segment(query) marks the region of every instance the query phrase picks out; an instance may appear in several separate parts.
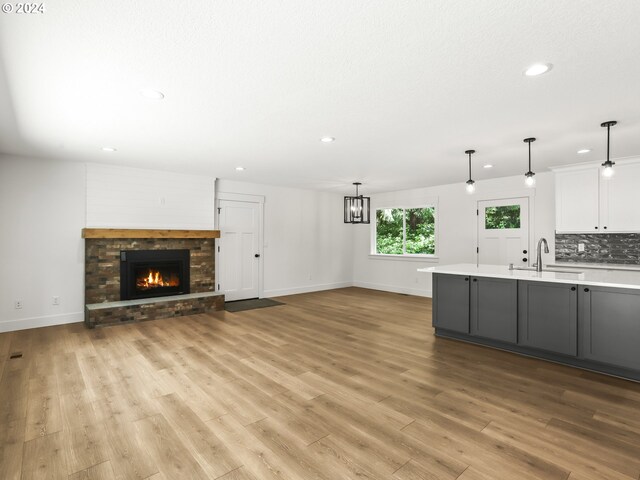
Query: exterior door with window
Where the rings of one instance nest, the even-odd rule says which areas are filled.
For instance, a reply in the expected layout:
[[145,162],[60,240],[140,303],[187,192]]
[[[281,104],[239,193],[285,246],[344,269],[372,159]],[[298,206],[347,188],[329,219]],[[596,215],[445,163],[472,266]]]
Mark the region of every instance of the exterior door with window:
[[506,265],[512,263],[517,266],[529,266],[531,258],[529,244],[529,198],[523,197],[494,200],[478,201],[478,264]]
[[220,249],[217,259],[219,263],[220,290],[224,292],[226,301],[240,300],[259,297],[260,291],[260,262],[261,203],[229,200],[220,200],[218,205],[219,209],[219,227],[222,237],[218,240]]

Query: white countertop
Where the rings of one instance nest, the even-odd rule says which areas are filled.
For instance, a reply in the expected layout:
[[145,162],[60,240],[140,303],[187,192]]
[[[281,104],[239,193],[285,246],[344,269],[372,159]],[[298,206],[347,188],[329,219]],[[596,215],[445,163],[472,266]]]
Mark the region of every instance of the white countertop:
[[553,268],[563,268],[580,269],[585,268],[594,269],[617,270],[636,271],[640,271],[640,265],[632,264],[617,264],[595,263],[589,263],[569,262],[559,261],[557,259],[555,263],[544,264],[546,267]]
[[[608,287],[640,289],[640,271],[612,270],[587,269],[581,270],[571,269],[565,273],[544,271],[540,272],[525,270],[509,270],[508,266],[496,265],[455,264],[416,269],[418,272],[451,274],[510,279],[563,283]],[[574,270],[581,273],[570,273]]]

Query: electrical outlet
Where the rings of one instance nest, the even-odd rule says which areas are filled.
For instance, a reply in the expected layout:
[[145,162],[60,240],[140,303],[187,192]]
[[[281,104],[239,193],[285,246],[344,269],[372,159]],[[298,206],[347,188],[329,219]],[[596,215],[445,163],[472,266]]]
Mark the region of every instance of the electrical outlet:
[[583,243],[578,243],[578,252],[584,252],[585,250],[585,244]]
[[14,308],[17,309],[22,309],[23,307],[23,302],[20,300],[16,300],[14,303]]
[[60,305],[60,297],[58,296],[53,296],[52,299],[52,304],[55,305]]

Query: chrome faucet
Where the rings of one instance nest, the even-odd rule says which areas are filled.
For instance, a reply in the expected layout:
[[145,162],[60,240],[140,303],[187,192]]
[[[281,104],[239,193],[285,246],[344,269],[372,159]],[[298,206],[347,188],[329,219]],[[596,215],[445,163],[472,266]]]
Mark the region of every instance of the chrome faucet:
[[540,238],[540,239],[537,245],[537,261],[535,265],[534,263],[534,268],[535,266],[537,272],[541,272],[542,270],[542,256],[541,247],[543,242],[544,244],[544,253],[549,253],[549,250],[547,240],[544,238]]

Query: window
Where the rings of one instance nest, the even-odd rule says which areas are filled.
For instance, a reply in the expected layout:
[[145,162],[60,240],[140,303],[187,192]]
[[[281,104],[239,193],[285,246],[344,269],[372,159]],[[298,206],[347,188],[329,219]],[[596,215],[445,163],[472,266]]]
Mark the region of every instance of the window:
[[504,206],[485,207],[485,229],[516,229],[520,228],[520,205],[508,205]]
[[376,210],[375,253],[391,255],[435,255],[435,207],[429,206],[418,208],[385,208]]

